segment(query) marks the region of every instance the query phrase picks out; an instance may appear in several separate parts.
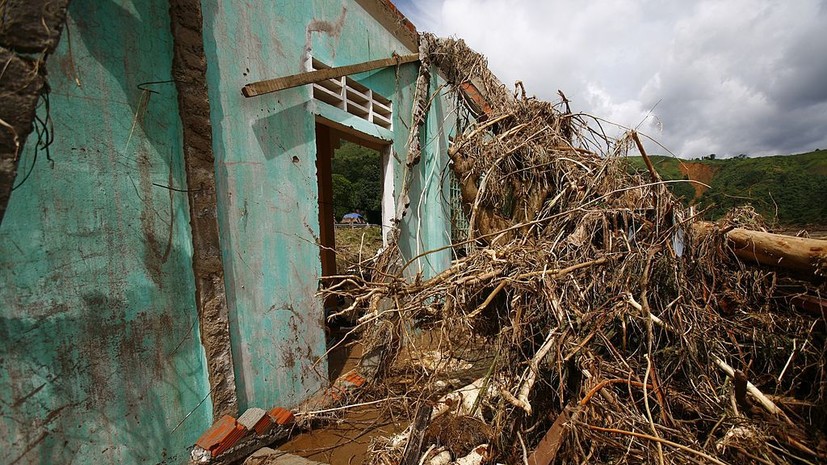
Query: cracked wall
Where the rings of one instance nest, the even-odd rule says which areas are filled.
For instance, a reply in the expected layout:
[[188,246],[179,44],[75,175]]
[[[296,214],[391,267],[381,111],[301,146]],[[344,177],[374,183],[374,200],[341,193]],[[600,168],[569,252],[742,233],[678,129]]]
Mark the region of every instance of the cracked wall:
[[238,410],[228,320],[228,316],[217,219],[215,169],[212,147],[212,131],[206,81],[206,58],[204,54],[202,31],[202,18],[200,0],[170,0],[170,7],[174,45],[173,72],[178,92],[180,115],[183,126],[183,148],[187,180],[194,253],[193,266],[202,342],[206,350],[214,418],[220,418],[224,415],[237,416]]

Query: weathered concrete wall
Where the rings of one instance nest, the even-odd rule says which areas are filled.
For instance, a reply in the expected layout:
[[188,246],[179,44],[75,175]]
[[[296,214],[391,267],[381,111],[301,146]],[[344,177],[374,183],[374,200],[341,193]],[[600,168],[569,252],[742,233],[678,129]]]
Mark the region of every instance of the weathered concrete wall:
[[430,94],[439,96],[431,99],[431,105],[424,126],[421,131],[422,159],[415,169],[417,174],[412,178],[410,213],[404,218],[401,230],[400,247],[403,251],[403,256],[409,259],[429,251],[436,251],[423,256],[407,270],[409,274],[421,274],[426,278],[434,276],[449,266],[452,258],[452,250],[447,247],[451,242],[450,178],[448,153],[449,137],[453,137],[456,117],[449,93],[435,67],[431,71]]
[[35,162],[31,176],[12,196],[0,232],[0,394],[0,443],[5,463],[65,464],[181,463],[189,447],[211,422],[212,409],[195,303],[195,289],[187,194],[166,188],[186,190],[179,111],[171,71],[173,45],[170,30],[169,4],[163,0],[121,1],[75,0],[70,4],[67,35],[48,64],[51,87],[51,117],[54,122],[53,166],[42,155],[34,162],[34,144],[28,143],[21,161],[21,174]]
[[206,352],[214,419],[226,415],[236,416],[238,412],[225,290],[217,216],[216,187],[209,102],[206,83],[206,59],[203,46],[201,0],[170,0],[170,7],[174,45],[173,73],[178,93],[178,99],[183,129],[183,151],[187,178],[193,245],[193,269],[195,276],[196,297],[202,340]]
[[[295,405],[326,382],[326,360],[319,360],[325,349],[321,301],[314,295],[319,285],[320,267],[318,243],[318,191],[316,179],[315,113],[335,118],[335,113],[312,101],[309,86],[250,99],[242,97],[240,90],[245,83],[303,72],[311,55],[334,67],[411,52],[401,40],[391,34],[356,1],[258,2],[202,0],[210,97],[218,189],[219,219],[230,319],[230,327],[240,408],[252,406]],[[404,172],[397,159],[404,160],[416,66],[412,64],[354,76],[363,84],[391,98],[394,104],[393,143],[396,185],[400,186]],[[426,219],[428,226],[419,238],[429,247],[446,243],[448,223],[436,216]],[[429,143],[424,159],[445,163],[430,152],[445,145]],[[402,226],[417,225],[415,209]],[[433,259],[438,270],[447,264],[444,255]],[[438,195],[436,189],[425,196],[432,204]],[[439,175],[426,184],[441,187]],[[424,217],[433,211],[430,206],[422,211]],[[417,247],[406,245],[407,254]],[[432,172],[433,165],[421,168]]]

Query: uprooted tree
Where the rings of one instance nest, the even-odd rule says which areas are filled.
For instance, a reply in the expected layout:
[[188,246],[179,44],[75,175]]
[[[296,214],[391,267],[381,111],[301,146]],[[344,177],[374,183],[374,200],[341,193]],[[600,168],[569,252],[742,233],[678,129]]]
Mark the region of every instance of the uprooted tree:
[[[470,83],[485,97],[488,111],[460,130],[450,150],[453,173],[459,178],[464,206],[471,219],[470,252],[430,280],[403,278],[405,265],[393,243],[375,263],[374,279],[356,275],[325,291],[353,302],[343,313],[354,313],[366,355],[361,365],[383,381],[363,395],[403,397],[407,413],[418,418],[403,435],[375,443],[373,463],[440,463],[473,453],[501,462],[531,463],[814,463],[827,458],[824,436],[827,414],[827,376],[825,372],[824,241],[809,242],[804,267],[790,274],[782,267],[792,258],[776,258],[775,267],[760,259],[750,231],[764,226],[748,208],[732,212],[717,225],[701,224],[666,190],[654,169],[645,177],[628,174],[622,159],[630,147],[643,145],[633,132],[616,141],[604,135],[599,120],[569,111],[565,98],[557,105],[508,92],[488,71],[485,60],[457,40],[441,40],[425,35],[420,50],[421,65],[408,161],[410,167],[419,161],[418,125],[429,101],[427,90],[431,63],[440,67],[460,103],[469,98],[463,87]],[[425,363],[410,329],[423,328],[438,342],[440,363]],[[407,208],[406,191],[415,170],[408,169],[400,197],[399,214]],[[460,358],[476,368],[459,373],[450,368]],[[762,266],[745,264],[751,252]],[[780,239],[762,235],[770,244]]]

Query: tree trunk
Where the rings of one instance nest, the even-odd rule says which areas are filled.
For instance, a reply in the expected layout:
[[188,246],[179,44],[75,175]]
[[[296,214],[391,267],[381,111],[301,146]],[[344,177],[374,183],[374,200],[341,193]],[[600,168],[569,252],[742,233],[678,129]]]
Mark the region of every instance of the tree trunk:
[[[777,267],[797,272],[802,272],[819,277],[827,276],[827,240],[813,239],[775,234],[739,228],[735,228],[725,233],[728,245],[736,256],[742,260],[767,266]],[[715,232],[715,225],[707,222],[701,222],[693,224],[693,231],[701,238]]]

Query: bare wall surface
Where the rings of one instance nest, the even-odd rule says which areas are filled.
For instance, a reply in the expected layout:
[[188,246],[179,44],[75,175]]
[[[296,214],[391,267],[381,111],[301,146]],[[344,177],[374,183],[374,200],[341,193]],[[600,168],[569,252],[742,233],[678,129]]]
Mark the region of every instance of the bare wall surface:
[[[320,273],[318,204],[314,114],[321,112],[306,86],[250,99],[243,98],[239,89],[246,83],[303,72],[311,55],[334,67],[412,52],[353,0],[294,2],[290,1],[256,2],[202,0],[205,46],[217,183],[219,220],[239,407],[243,409],[249,406],[295,405],[326,383],[325,344],[321,301],[315,296]],[[360,82],[394,100],[393,164],[398,186],[403,172],[397,160],[404,159],[416,65],[410,64],[355,76]],[[431,245],[439,240],[424,239]],[[443,230],[434,236],[446,237]]]
[[28,144],[21,160],[21,173],[34,164],[30,178],[13,194],[0,231],[0,409],[0,439],[5,463],[30,464],[93,463],[97,464],[182,463],[191,444],[212,421],[212,408],[197,316],[187,194],[169,189],[187,190],[176,89],[171,81],[172,43],[168,2],[157,0],[135,2],[78,0],[71,2],[67,24],[69,32],[49,61],[54,139],[51,165],[42,154],[34,161],[34,144]]

